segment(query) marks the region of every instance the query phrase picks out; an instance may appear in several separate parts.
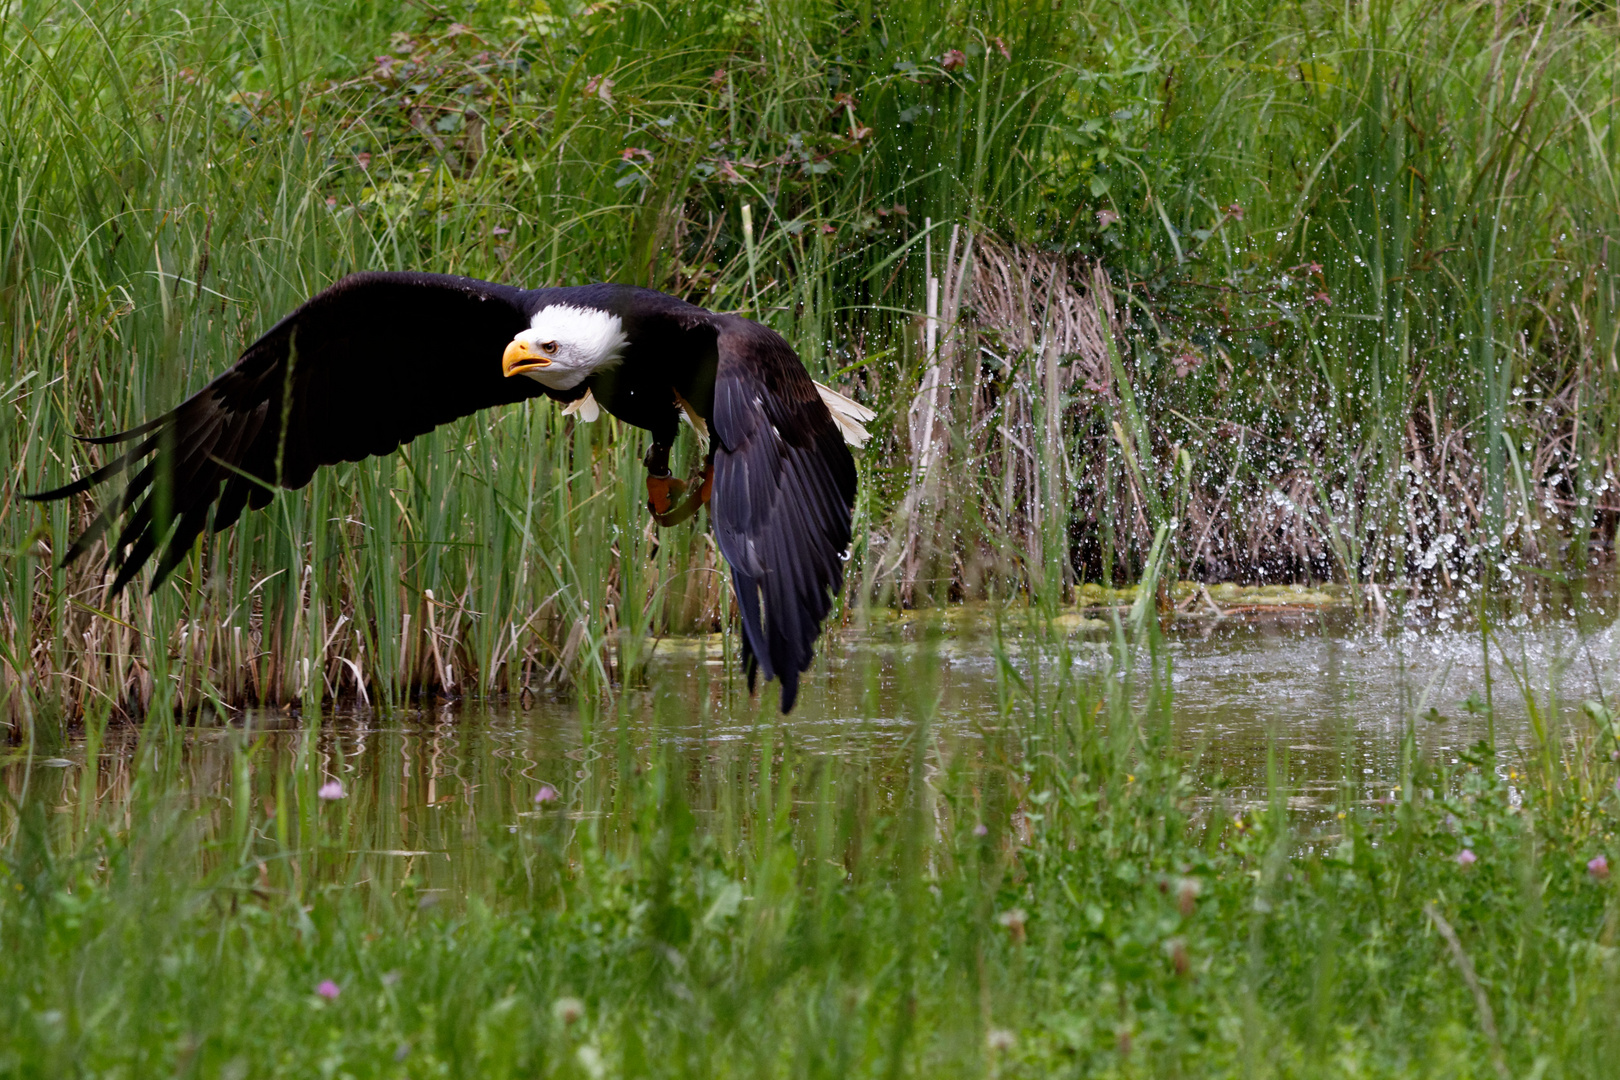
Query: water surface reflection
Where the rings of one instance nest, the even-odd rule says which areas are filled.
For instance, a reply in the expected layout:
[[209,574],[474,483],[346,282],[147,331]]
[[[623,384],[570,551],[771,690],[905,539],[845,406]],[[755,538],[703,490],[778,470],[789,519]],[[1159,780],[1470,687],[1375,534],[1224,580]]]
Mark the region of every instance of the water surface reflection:
[[[867,811],[881,813],[903,791],[921,718],[929,715],[927,769],[982,766],[994,753],[989,736],[1015,730],[1029,698],[999,675],[998,648],[1036,693],[1049,693],[1067,665],[1076,678],[1098,678],[1108,661],[1108,630],[1030,632],[1028,625],[921,615],[835,636],[801,692],[799,709],[785,721],[774,714],[774,692],[752,699],[727,659],[729,642],[719,637],[659,642],[642,685],[602,704],[542,696],[498,708],[455,706],[391,715],[351,714],[313,722],[266,712],[174,735],[169,765],[212,830],[317,834],[353,860],[352,878],[388,885],[412,876],[427,889],[457,889],[465,876],[494,873],[491,844],[529,815],[564,814],[585,820],[625,813],[635,784],[652,761],[672,751],[682,763],[693,811],[709,829],[734,833],[785,761],[799,783],[815,783],[821,763],[837,761],[836,778]],[[1172,738],[1190,756],[1205,787],[1240,805],[1266,800],[1268,759],[1304,818],[1326,819],[1342,797],[1363,801],[1387,796],[1400,779],[1403,738],[1411,731],[1416,753],[1448,762],[1493,731],[1484,709],[1486,670],[1478,633],[1429,627],[1378,628],[1339,613],[1182,624],[1161,643],[1173,690]],[[1500,637],[1492,663],[1495,736],[1504,773],[1535,738],[1523,707],[1526,689],[1555,715],[1572,716],[1583,699],[1616,693],[1618,639],[1612,624],[1583,631],[1566,622],[1513,629]],[[141,735],[135,728],[109,729],[92,776],[83,743],[3,770],[14,796],[28,786],[70,821],[89,784],[102,800],[127,793]],[[289,788],[341,783],[344,801],[288,798]],[[548,786],[560,796],[551,804],[534,800]]]

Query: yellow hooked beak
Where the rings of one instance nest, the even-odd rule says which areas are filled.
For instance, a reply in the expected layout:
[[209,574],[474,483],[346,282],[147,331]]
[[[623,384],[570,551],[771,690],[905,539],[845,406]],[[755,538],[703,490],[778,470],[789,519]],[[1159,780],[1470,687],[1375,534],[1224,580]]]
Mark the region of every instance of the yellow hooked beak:
[[505,349],[502,360],[504,376],[509,377],[529,371],[550,366],[553,362],[552,358],[538,351],[522,340],[513,340]]

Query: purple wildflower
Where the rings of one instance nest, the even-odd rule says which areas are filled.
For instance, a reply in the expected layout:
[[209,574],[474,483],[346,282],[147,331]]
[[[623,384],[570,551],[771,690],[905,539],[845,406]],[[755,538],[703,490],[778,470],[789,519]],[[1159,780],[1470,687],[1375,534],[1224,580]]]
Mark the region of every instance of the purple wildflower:
[[340,780],[331,780],[324,784],[317,790],[317,797],[324,801],[332,801],[344,798],[346,794]]
[[534,802],[538,805],[542,805],[556,801],[559,797],[557,792],[550,784],[543,784],[534,796]]
[[1611,872],[1605,855],[1599,854],[1588,862],[1586,868],[1589,875],[1595,880],[1606,880]]
[[333,981],[328,979],[320,982],[315,991],[317,995],[329,1001],[335,1001],[339,996],[341,992],[340,987]]
[[981,822],[974,826],[973,833],[976,837],[985,837],[988,833],[988,826]]
[[1477,861],[1477,856],[1469,848],[1465,848],[1456,855],[1456,861],[1459,866],[1466,869]]

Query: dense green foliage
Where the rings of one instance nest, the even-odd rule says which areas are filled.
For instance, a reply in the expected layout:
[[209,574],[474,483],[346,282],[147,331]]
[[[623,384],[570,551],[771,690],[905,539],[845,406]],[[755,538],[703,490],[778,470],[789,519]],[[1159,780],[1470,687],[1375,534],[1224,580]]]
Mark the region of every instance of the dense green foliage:
[[[1614,115],[1615,16],[1591,5],[1488,5],[1392,0],[1344,8],[1243,0],[1203,7],[968,3],[847,8],[828,3],[375,6],[298,4],[78,5],[12,0],[0,28],[0,377],[12,419],[0,435],[3,689],[7,716],[186,703],[507,691],[548,681],[612,682],[634,674],[642,635],[727,622],[714,547],[692,527],[651,538],[638,502],[635,438],[532,405],[445,428],[389,460],[337,468],[201,549],[173,587],[108,604],[98,566],[50,569],[90,504],[27,509],[16,494],[58,482],[88,462],[69,435],[125,427],[198,387],[280,314],[349,269],[423,267],[530,284],[607,278],[649,283],[772,322],[796,344],[811,369],[880,409],[864,467],[852,590],[906,599],[1061,589],[1077,578],[1136,577],[1159,535],[1183,577],[1322,578],[1464,591],[1517,562],[1580,567],[1612,534],[1616,305],[1607,245],[1620,221]],[[1087,358],[1047,342],[1058,278],[1119,315]],[[948,375],[931,395],[920,323],[930,271],[944,283]],[[925,397],[937,431],[910,415]]]
[[[1401,785],[1375,804],[1354,801],[1361,777],[1346,775],[1338,808],[1303,830],[1274,786],[1271,808],[1233,805],[1194,777],[1210,768],[1170,750],[1168,670],[1141,660],[1137,687],[1110,671],[1057,679],[1002,656],[1003,712],[970,732],[936,723],[933,648],[909,660],[905,738],[881,753],[858,721],[809,747],[791,725],[761,724],[740,739],[680,747],[694,704],[675,693],[640,711],[590,718],[554,801],[534,801],[549,770],[515,743],[495,755],[466,743],[436,792],[400,772],[399,734],[314,726],[277,737],[227,732],[224,748],[150,724],[137,745],[96,724],[82,765],[8,765],[0,849],[0,1076],[636,1076],[1607,1077],[1620,1033],[1615,944],[1620,899],[1605,867],[1620,810],[1604,736],[1586,726],[1509,774],[1484,747],[1437,767],[1407,749]],[[397,852],[406,815],[426,821],[431,852]],[[336,777],[346,784],[340,800],[319,794]],[[1058,643],[1056,671],[1079,671]]]

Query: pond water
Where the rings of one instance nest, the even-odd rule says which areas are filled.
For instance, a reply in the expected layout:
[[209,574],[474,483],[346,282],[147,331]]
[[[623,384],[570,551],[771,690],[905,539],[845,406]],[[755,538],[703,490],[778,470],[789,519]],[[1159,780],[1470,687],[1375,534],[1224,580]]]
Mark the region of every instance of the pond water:
[[[289,789],[340,783],[348,821],[331,841],[361,860],[367,880],[390,881],[412,873],[432,888],[457,889],[465,876],[492,872],[479,852],[530,815],[623,818],[633,784],[655,757],[679,760],[694,814],[720,833],[741,828],[774,769],[790,768],[802,782],[830,762],[822,781],[859,786],[864,808],[880,811],[904,791],[922,716],[928,716],[926,770],[982,764],[1028,702],[998,678],[998,636],[986,621],[918,615],[831,637],[788,719],[774,715],[774,692],[750,699],[720,637],[662,641],[653,652],[644,686],[593,706],[544,695],[498,709],[453,706],[391,715],[343,715],[316,722],[265,712],[179,733],[169,751],[176,788],[222,832],[251,816],[257,831],[292,829]],[[1492,734],[1504,776],[1534,741],[1524,689],[1566,718],[1599,693],[1615,700],[1620,639],[1612,623],[1549,622],[1500,631],[1493,648],[1494,733],[1482,710],[1486,673],[1478,631],[1425,624],[1376,626],[1340,610],[1178,622],[1159,646],[1173,687],[1172,739],[1190,758],[1208,796],[1239,806],[1265,803],[1269,758],[1300,818],[1326,823],[1341,799],[1378,800],[1400,781],[1403,738],[1410,729],[1418,753],[1447,761]],[[79,816],[82,791],[104,801],[128,793],[141,734],[131,726],[109,729],[91,776],[83,742],[2,770],[14,797],[26,786],[67,820]],[[1093,626],[1070,638],[1007,627],[1001,638],[1010,669],[1049,687],[1065,662],[1086,678],[1102,677],[1110,635]],[[537,804],[534,796],[548,785],[559,797]]]

